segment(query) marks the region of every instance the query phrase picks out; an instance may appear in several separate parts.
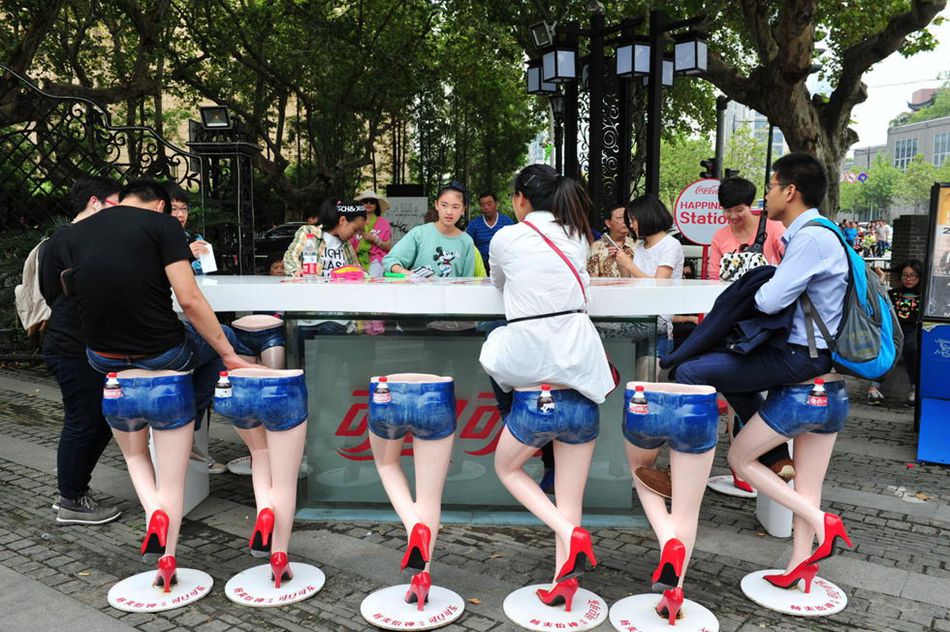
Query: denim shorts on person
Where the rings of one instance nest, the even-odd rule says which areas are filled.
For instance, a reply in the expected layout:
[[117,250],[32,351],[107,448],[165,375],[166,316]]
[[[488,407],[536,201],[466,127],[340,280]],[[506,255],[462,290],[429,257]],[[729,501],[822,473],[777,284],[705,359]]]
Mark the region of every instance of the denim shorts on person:
[[533,447],[540,448],[554,440],[569,444],[582,444],[595,440],[599,434],[599,405],[572,389],[559,389],[550,391],[555,404],[553,411],[545,412],[539,410],[537,401],[541,390],[514,390],[511,410],[506,419],[506,425],[512,435],[521,443]]
[[306,421],[308,414],[307,391],[303,371],[291,370],[284,376],[242,376],[231,374],[229,378],[232,386],[230,397],[214,397],[214,409],[229,420],[235,427],[247,430],[263,425],[267,431],[283,431],[291,429]]
[[634,393],[632,389],[625,389],[623,436],[634,446],[644,449],[654,449],[669,441],[671,449],[679,452],[696,454],[706,452],[716,447],[719,412],[716,393],[675,393],[648,391],[644,393],[647,403],[647,414],[632,413],[629,405]]
[[454,387],[454,381],[440,382],[388,382],[392,400],[388,403],[375,403],[374,396],[378,383],[372,381],[369,386],[369,411],[368,426],[370,431],[377,436],[389,440],[401,439],[410,431],[414,439],[425,440],[438,440],[452,435],[456,428],[456,403]]
[[118,378],[122,396],[102,399],[102,411],[109,425],[116,430],[126,432],[136,432],[148,426],[157,431],[177,429],[190,423],[195,417],[195,398],[191,376],[187,374],[165,376]]
[[239,355],[248,356],[260,356],[264,350],[274,347],[286,347],[286,338],[283,323],[274,327],[267,329],[255,331],[246,331],[234,326],[232,328],[239,344],[234,348]]
[[824,383],[827,397],[827,406],[818,406],[807,403],[813,387],[812,383],[780,386],[770,389],[768,396],[758,412],[767,425],[781,435],[791,438],[810,432],[822,434],[837,433],[843,429],[849,410],[849,401],[845,380],[838,380]]

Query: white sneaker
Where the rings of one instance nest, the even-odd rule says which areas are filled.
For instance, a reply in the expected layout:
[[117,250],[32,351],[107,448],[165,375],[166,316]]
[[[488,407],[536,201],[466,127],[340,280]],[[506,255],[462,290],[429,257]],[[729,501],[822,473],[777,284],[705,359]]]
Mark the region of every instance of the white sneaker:
[[221,474],[228,471],[226,464],[219,463],[209,456],[207,459],[207,463],[208,469],[209,474],[214,475]]
[[882,403],[885,399],[883,395],[877,387],[872,386],[867,390],[868,405],[878,405]]

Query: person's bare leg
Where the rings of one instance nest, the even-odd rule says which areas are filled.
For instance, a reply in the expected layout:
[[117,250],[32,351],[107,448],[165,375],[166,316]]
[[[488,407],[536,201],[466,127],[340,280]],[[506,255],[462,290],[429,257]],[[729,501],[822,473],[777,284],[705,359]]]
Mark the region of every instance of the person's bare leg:
[[667,508],[665,499],[639,482],[635,475],[636,470],[640,467],[654,468],[659,449],[643,449],[633,445],[629,442],[625,442],[627,456],[636,492],[649,522],[662,548],[666,541],[677,536],[675,528]]
[[286,354],[285,347],[281,346],[275,346],[263,350],[261,353],[261,362],[263,365],[273,369],[286,369]]
[[[770,469],[757,461],[758,456],[787,441],[786,437],[777,433],[756,414],[744,426],[735,438],[728,452],[729,463],[739,476],[751,484],[755,489],[784,506],[803,519],[823,538],[824,514],[806,498],[787,485],[783,480]],[[836,435],[823,435],[831,438],[832,444]]]
[[442,495],[452,453],[454,434],[439,440],[421,440],[417,439],[413,440],[416,498],[415,509],[423,524],[430,528],[431,535],[428,554],[431,561],[439,530]]
[[164,555],[175,555],[176,547],[183,515],[183,508],[185,480],[193,442],[194,426],[193,421],[184,426],[174,429],[153,431],[153,439],[155,446],[158,473],[157,482],[159,505],[168,515],[169,524]]
[[262,509],[269,508],[273,509],[273,503],[271,495],[273,484],[271,472],[271,456],[269,452],[268,438],[267,433],[262,425],[249,429],[234,428],[237,433],[248,447],[252,461],[252,468],[251,472],[257,513],[259,514]]
[[280,431],[266,431],[266,442],[269,455],[269,470],[271,482],[270,499],[275,518],[271,552],[287,552],[295,515],[298,475],[304,449],[307,426],[306,421],[288,430]]
[[[836,439],[836,434],[806,433],[794,438],[794,461],[796,468],[795,491],[816,509],[820,510],[822,487]],[[806,559],[811,553],[816,531],[807,521],[796,514],[793,523],[793,546],[787,569],[790,570]]]
[[[500,480],[507,490],[525,507],[556,533],[562,547],[568,548],[575,524],[568,520],[549,499],[536,482],[523,470],[523,465],[537,452],[537,448],[523,444],[512,435],[506,426],[502,432],[495,453],[495,470]],[[555,486],[557,491],[558,470],[562,464],[556,460],[555,471]],[[577,483],[583,486],[587,478]]]
[[415,524],[422,521],[411,494],[407,479],[400,462],[404,438],[389,440],[368,432],[375,464],[386,494],[408,534]]
[[123,455],[137,496],[146,513],[146,523],[156,509],[160,508],[158,492],[154,470],[148,448],[148,437],[149,427],[133,432],[125,432],[112,428],[113,435]]
[[[553,443],[555,463],[555,495],[557,511],[572,525],[580,525],[582,520],[583,506],[583,498],[595,444],[594,440],[580,444],[569,444],[556,440]],[[555,578],[558,571],[566,561],[569,551],[560,538],[556,536]]]
[[[696,539],[700,509],[715,454],[715,448],[699,454],[693,454],[671,450],[670,456],[672,484],[672,495],[670,519],[677,537],[685,546],[686,554],[678,584],[682,587],[687,568]],[[659,536],[661,551],[667,541]]]

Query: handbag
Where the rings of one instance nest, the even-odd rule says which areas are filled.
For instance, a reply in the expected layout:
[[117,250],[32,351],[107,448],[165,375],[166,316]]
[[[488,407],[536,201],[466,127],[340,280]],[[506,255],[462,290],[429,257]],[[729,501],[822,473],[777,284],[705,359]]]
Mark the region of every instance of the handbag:
[[[526,225],[537,233],[552,250],[561,258],[571,271],[579,285],[584,299],[584,304],[583,313],[587,313],[588,298],[586,293],[586,289],[576,268],[561,250],[545,235],[534,225],[530,222],[523,220],[522,223]],[[607,393],[613,392],[620,383],[620,372],[610,360],[609,355],[605,352],[606,359],[610,370],[613,383],[613,389]],[[570,313],[577,310],[566,311],[560,313]]]
[[723,254],[720,264],[720,279],[724,281],[734,281],[742,277],[745,273],[754,268],[764,266],[769,264],[763,253],[766,238],[767,214],[764,207],[759,218],[756,236],[751,245],[742,244],[737,252]]

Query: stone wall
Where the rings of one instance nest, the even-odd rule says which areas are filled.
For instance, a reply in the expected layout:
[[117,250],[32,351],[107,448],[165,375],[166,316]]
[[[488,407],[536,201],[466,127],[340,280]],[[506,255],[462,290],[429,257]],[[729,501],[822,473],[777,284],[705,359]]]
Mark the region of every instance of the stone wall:
[[[908,259],[915,258],[924,263],[925,260],[930,219],[929,215],[902,215],[894,221],[891,260],[893,267]],[[896,286],[899,281],[900,270],[891,267],[891,286]]]

